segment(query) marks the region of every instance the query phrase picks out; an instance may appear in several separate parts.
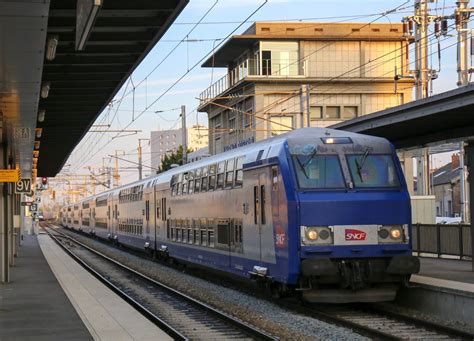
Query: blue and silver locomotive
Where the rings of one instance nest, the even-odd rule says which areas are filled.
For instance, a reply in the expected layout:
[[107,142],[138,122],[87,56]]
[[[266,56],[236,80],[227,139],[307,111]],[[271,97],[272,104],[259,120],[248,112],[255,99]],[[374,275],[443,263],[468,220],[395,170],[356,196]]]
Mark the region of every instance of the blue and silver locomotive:
[[148,249],[164,257],[170,257],[180,262],[194,264],[265,282],[277,295],[298,291],[305,300],[312,302],[386,301],[394,299],[398,287],[419,269],[419,260],[411,252],[411,219],[410,198],[400,165],[393,146],[382,138],[321,128],[304,128],[176,168],[155,176],[117,188],[62,208],[61,224],[133,247]]

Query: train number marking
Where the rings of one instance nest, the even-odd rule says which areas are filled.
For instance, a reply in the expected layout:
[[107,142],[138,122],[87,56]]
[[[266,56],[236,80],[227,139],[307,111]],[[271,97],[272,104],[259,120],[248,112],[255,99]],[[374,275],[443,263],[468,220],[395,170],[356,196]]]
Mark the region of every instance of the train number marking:
[[364,241],[366,238],[367,234],[363,231],[355,229],[346,229],[345,232],[345,240],[348,241]]

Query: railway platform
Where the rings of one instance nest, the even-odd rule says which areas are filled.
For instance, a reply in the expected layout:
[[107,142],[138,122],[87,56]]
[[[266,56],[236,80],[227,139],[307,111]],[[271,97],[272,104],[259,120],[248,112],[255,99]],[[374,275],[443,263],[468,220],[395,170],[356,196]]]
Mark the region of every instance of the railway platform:
[[435,315],[444,320],[456,321],[469,325],[474,325],[474,273],[471,268],[471,262],[451,259],[424,258],[420,258],[421,268],[419,274],[411,276],[410,284],[410,288],[403,288],[398,293],[396,301],[399,305],[415,309],[430,315]]
[[472,263],[469,261],[464,261],[452,259],[426,258],[420,258],[421,268],[419,274],[412,276],[411,281],[415,283],[425,284],[474,293],[474,273],[472,270]]
[[140,314],[68,256],[44,233],[37,236],[33,235],[24,238],[11,283],[0,286],[0,340],[66,340],[153,340],[166,340],[171,338]]

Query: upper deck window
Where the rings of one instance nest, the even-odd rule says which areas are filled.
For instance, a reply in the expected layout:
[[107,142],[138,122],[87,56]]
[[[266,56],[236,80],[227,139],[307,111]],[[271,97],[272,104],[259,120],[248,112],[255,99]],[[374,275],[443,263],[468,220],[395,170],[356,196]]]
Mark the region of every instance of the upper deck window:
[[298,182],[299,188],[306,189],[324,189],[345,188],[345,184],[341,166],[339,159],[337,155],[311,155],[297,154],[292,156]]
[[353,182],[356,188],[367,188],[390,187],[400,187],[400,183],[397,174],[393,160],[392,155],[371,155],[366,153],[361,155],[348,155],[347,158]]

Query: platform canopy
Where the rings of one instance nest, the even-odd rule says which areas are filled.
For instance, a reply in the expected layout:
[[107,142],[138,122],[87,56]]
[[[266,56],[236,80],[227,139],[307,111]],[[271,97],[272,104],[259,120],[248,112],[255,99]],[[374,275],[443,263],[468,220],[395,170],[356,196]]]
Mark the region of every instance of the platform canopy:
[[474,139],[474,84],[465,86],[420,100],[398,106],[333,125],[331,128],[383,137],[389,139],[397,149],[409,149],[440,144],[449,142],[468,141]]
[[53,176],[58,173],[75,147],[86,133],[100,113],[104,110],[133,71],[165,33],[186,5],[188,0],[24,0],[20,1],[0,1],[0,121],[7,129],[3,141],[7,143],[15,158],[10,164],[21,168],[25,175],[31,173],[31,163],[37,164],[37,176]]

